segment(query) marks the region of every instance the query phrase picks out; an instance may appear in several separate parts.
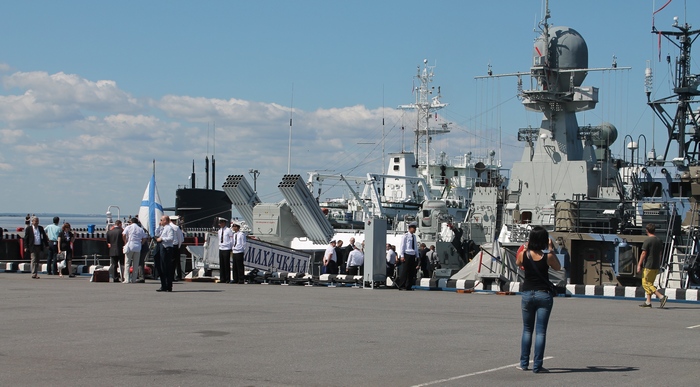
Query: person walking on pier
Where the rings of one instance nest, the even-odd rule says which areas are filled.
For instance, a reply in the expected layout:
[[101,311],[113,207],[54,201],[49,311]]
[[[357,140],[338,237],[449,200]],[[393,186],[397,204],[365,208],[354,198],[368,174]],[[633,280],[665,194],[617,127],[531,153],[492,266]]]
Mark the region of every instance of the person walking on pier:
[[[73,249],[74,235],[71,229],[70,223],[64,223],[61,231],[58,237],[58,241],[59,253],[65,252],[64,262],[68,271],[69,277],[75,277],[72,270],[72,263]],[[61,278],[62,276],[62,269],[59,269],[58,273]]]
[[[122,235],[123,231],[121,220],[116,220],[112,229],[107,232],[106,236],[110,259],[110,275],[114,282],[124,282],[126,277],[124,268],[125,260],[124,247],[125,243]],[[117,270],[119,270],[119,275],[117,275]]]
[[53,223],[46,227],[45,231],[49,239],[49,243],[47,259],[47,275],[57,275],[57,260],[56,260],[58,252],[58,236],[62,228],[58,224],[60,219],[57,216],[53,218]]
[[408,225],[408,231],[402,236],[398,252],[399,260],[403,267],[398,284],[398,290],[413,290],[413,286],[415,282],[418,264],[416,257],[418,251],[417,249],[419,245],[415,233],[417,225],[414,221]]
[[523,330],[521,340],[520,364],[517,368],[524,371],[528,370],[533,331],[535,331],[534,360],[532,369],[534,373],[548,372],[543,366],[547,327],[553,304],[553,285],[549,280],[549,268],[556,270],[561,270],[561,264],[553,252],[553,246],[546,229],[540,226],[536,226],[531,229],[528,242],[524,249],[516,255],[516,265],[524,268],[525,278],[522,288],[522,294],[521,307],[523,323]]
[[642,245],[642,251],[637,268],[637,273],[642,272],[642,286],[646,294],[646,298],[645,303],[641,304],[640,307],[651,308],[651,298],[652,294],[656,295],[660,301],[660,307],[663,309],[667,301],[668,297],[660,293],[653,283],[659,272],[661,261],[661,257],[663,250],[663,242],[655,234],[655,225],[651,223],[646,225],[647,236]]
[[247,238],[244,232],[240,231],[240,224],[234,222],[232,226],[233,230],[232,259],[233,263],[233,276],[232,283],[243,284],[245,283],[244,278],[244,256],[247,245]]
[[231,280],[231,268],[230,264],[232,247],[233,247],[233,231],[227,225],[227,220],[223,218],[219,220],[219,229],[218,233],[219,243],[219,264],[220,268],[219,281],[221,283],[229,283]]
[[31,275],[33,279],[39,279],[38,273],[41,260],[43,260],[49,245],[49,239],[43,227],[39,225],[39,217],[34,217],[31,221],[31,226],[26,228],[24,238],[24,243],[25,251],[30,254],[31,260]]

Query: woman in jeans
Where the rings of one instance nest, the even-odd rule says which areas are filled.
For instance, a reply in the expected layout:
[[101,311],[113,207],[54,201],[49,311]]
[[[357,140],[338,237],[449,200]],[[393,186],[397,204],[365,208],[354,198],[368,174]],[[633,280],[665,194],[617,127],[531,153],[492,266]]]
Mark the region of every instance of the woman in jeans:
[[516,255],[516,264],[525,270],[525,278],[522,289],[522,299],[521,304],[523,323],[523,330],[521,344],[520,364],[517,368],[521,370],[528,370],[533,330],[535,331],[535,339],[533,373],[549,372],[542,367],[545,347],[547,326],[553,304],[553,299],[550,290],[553,286],[549,280],[548,272],[550,267],[555,270],[561,270],[561,266],[553,251],[553,246],[546,229],[540,226],[534,226],[530,233],[529,240],[524,249]]

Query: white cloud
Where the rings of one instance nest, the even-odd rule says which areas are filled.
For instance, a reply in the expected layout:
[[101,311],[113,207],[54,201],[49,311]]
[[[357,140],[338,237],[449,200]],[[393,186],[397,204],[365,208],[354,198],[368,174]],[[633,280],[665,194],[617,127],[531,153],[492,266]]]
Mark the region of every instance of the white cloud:
[[0,129],[0,143],[5,144],[13,144],[19,141],[24,135],[23,131],[19,130],[4,129]]
[[106,112],[121,111],[134,111],[140,109],[140,105],[136,99],[118,88],[115,81],[107,80],[101,80],[94,82],[80,77],[74,74],[66,74],[62,72],[50,75],[45,72],[17,72],[9,76],[4,77],[3,83],[6,88],[17,88],[25,90],[32,90],[38,103],[49,103],[61,105],[77,105],[82,109]]
[[[125,212],[135,212],[151,173],[152,159],[157,160],[157,179],[164,205],[173,206],[176,186],[186,184],[194,158],[199,179],[199,187],[203,186],[203,158],[216,150],[217,187],[230,174],[245,174],[253,167],[261,172],[258,182],[259,193],[272,201],[282,199],[276,186],[287,171],[290,108],[276,104],[243,100],[169,95],[141,104],[111,81],[90,81],[76,75],[16,72],[2,80],[9,91],[19,89],[22,94],[0,96],[0,140],[5,146],[0,165],[0,186],[7,186],[27,175],[37,177],[36,192],[14,196],[3,206],[7,212],[24,208],[34,211],[99,212],[108,204],[120,205]],[[400,123],[403,112],[391,109],[372,109],[358,105],[310,111],[295,109],[292,133],[292,172],[305,175],[306,171],[323,170],[355,175],[381,171],[382,118],[386,119],[387,151],[401,151]],[[406,132],[407,149],[411,149],[412,133]],[[215,121],[217,130],[207,126]]]
[[166,95],[158,101],[154,101],[153,105],[166,113],[173,118],[184,119],[191,122],[198,122],[202,123],[213,122],[224,125],[230,124],[243,125],[264,121],[274,121],[286,119],[289,115],[289,108],[276,104],[247,101],[233,98],[228,100],[184,96]]
[[23,93],[0,96],[0,121],[5,122],[6,127],[15,128],[58,128],[70,122],[81,120],[89,112],[112,113],[110,112],[128,113],[137,112],[143,110],[143,106],[129,94],[119,89],[114,81],[102,80],[95,82],[85,79],[73,74],[58,73],[50,75],[45,72],[16,72],[10,75],[3,77],[2,81],[5,88],[10,91],[19,90]]

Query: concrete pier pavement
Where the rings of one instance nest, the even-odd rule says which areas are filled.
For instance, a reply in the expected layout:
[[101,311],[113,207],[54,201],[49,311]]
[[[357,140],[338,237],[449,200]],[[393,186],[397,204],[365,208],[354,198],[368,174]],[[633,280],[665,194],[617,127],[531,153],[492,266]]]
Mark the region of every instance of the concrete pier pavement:
[[159,283],[151,280],[144,284],[90,283],[89,277],[65,278],[42,275],[40,280],[31,280],[29,274],[0,274],[0,386],[92,386],[96,385],[135,386],[440,386],[495,385],[505,386],[694,385],[700,377],[700,306],[696,303],[668,303],[665,309],[638,307],[638,300],[574,298],[556,298],[549,327],[545,365],[550,374],[536,374],[517,370],[521,329],[520,297],[433,291],[400,292],[395,290],[264,285],[239,285],[177,282],[172,293],[156,293]]

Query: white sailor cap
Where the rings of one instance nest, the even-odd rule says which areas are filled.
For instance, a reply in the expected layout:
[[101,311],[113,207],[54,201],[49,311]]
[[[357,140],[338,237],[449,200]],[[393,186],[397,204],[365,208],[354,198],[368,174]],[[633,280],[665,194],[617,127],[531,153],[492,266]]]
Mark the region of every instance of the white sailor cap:
[[408,227],[411,228],[411,227],[415,228],[417,227],[417,223],[416,222],[412,222],[408,224]]
[[234,220],[231,224],[231,227],[240,227],[240,223],[235,221]]
[[219,218],[219,223],[227,223],[228,221],[227,219],[223,218]]

